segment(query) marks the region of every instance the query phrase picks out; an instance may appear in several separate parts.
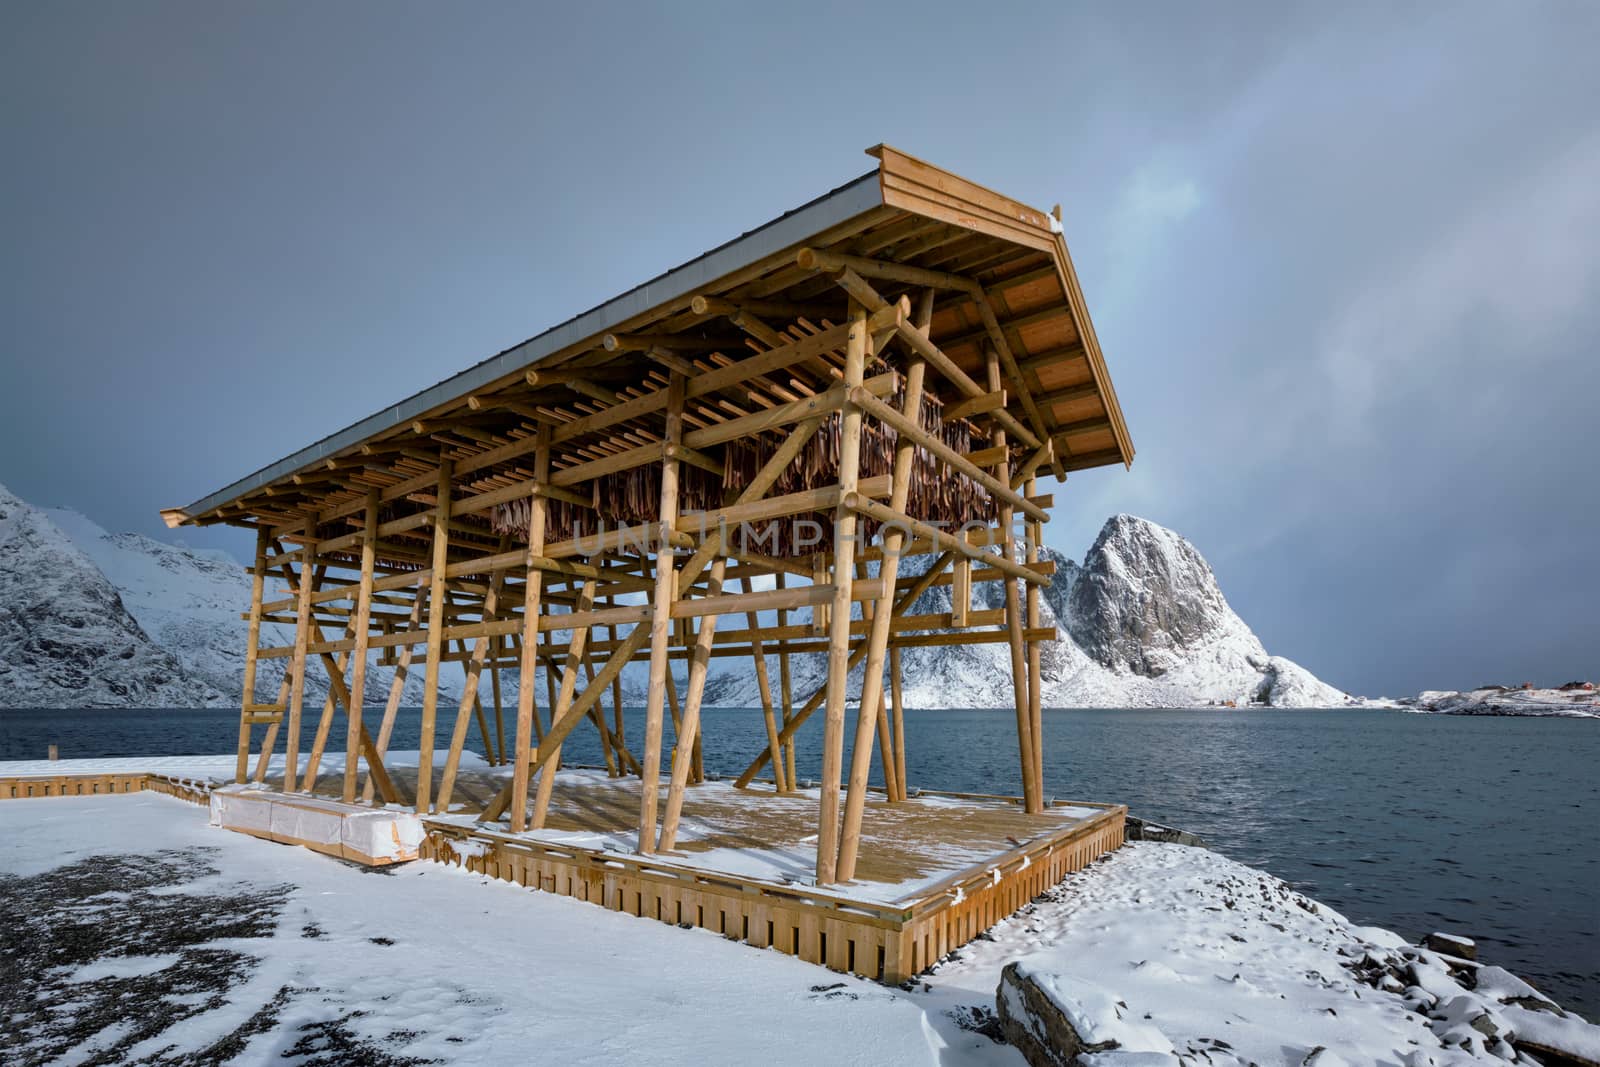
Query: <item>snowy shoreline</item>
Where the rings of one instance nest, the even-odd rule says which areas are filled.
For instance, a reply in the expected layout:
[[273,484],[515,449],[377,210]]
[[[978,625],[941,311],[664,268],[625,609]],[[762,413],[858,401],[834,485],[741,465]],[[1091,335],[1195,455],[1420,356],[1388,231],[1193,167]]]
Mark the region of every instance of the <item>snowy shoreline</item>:
[[[363,1056],[382,1062],[500,1062],[524,1053],[534,1040],[550,1059],[672,1062],[825,1062],[1019,1064],[1018,1049],[997,1042],[996,991],[1006,965],[1020,960],[1064,989],[1098,990],[1104,1032],[1142,1034],[1115,1056],[1082,1063],[1443,1064],[1516,1058],[1515,1043],[1556,1027],[1582,1038],[1595,1032],[1498,968],[1457,963],[1386,931],[1356,925],[1267,874],[1200,848],[1137,841],[1068,879],[902,988],[832,974],[792,958],[427,863],[410,863],[378,876],[309,852],[209,828],[201,811],[168,797],[137,795],[8,801],[0,806],[0,910],[7,918],[7,954],[24,981],[4,994],[22,1064],[105,1051],[107,1060],[218,1062],[276,1057]],[[662,1019],[693,1009],[695,1027],[663,1027]]]

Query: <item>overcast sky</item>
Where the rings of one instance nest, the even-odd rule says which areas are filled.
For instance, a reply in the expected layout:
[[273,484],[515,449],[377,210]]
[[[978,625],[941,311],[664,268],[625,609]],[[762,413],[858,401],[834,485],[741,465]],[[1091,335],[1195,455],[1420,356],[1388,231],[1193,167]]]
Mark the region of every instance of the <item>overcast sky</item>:
[[[1178,529],[1210,559],[1232,604],[1268,645],[1339,686],[1365,694],[1600,675],[1600,444],[1596,443],[1600,315],[1600,3],[1330,5],[1124,4],[783,5],[663,5],[653,11],[555,5],[42,3],[0,3],[0,480],[32,503],[77,507],[107,527],[167,537],[156,510],[189,501],[871,169],[862,149],[883,140],[1042,208],[1057,203],[1139,455],[1133,467],[1081,473],[1057,489],[1051,543],[1080,559],[1107,515],[1125,510]],[[185,531],[184,541],[245,551],[237,531]]]

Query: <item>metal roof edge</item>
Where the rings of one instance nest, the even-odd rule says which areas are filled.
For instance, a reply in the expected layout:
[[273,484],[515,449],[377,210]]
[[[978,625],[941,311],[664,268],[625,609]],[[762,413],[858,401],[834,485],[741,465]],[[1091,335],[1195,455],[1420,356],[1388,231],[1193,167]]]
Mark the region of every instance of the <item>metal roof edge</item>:
[[210,511],[319,460],[326,459],[375,434],[411,421],[440,404],[473,391],[593,335],[599,335],[632,317],[693,292],[738,269],[883,205],[879,174],[876,169],[816,199],[562,323],[318,441],[180,509],[192,522]]

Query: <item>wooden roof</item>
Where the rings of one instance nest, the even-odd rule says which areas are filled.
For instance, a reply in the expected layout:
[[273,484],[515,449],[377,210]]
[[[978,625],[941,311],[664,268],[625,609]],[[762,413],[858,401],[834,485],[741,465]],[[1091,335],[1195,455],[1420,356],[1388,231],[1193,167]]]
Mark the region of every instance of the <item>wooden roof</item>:
[[[783,343],[822,333],[845,321],[847,297],[826,270],[845,265],[872,272],[872,285],[889,301],[938,289],[929,337],[962,371],[982,382],[985,349],[996,337],[982,313],[991,308],[1008,351],[1005,407],[1010,423],[1042,427],[1053,446],[1056,473],[1132,461],[1134,451],[1065,242],[1049,215],[886,146],[876,146],[877,169],[706,254],[201,499],[162,513],[169,525],[219,523],[286,525],[309,511],[346,511],[372,487],[399,495],[447,458],[484,484],[519,477],[538,423],[556,426],[564,449],[556,468],[592,462],[622,441],[651,441],[650,419],[659,417],[669,367],[703,376]],[[697,418],[722,419],[808,393],[808,383],[789,365],[752,384],[739,382],[736,399],[710,392]],[[948,403],[970,400],[930,377]]]

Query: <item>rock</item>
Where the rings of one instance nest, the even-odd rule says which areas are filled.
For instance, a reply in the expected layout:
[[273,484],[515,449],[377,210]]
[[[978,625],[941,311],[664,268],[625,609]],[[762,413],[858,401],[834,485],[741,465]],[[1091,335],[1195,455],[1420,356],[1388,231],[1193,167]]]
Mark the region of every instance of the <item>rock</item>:
[[1510,1028],[1509,1041],[1520,1052],[1531,1052],[1547,1063],[1556,1060],[1580,1064],[1590,1067],[1600,1067],[1600,1028],[1575,1016],[1536,1012],[1508,1005],[1503,1012]]
[[1128,841],[1141,840],[1184,845],[1202,848],[1209,847],[1204,840],[1197,835],[1175,828],[1169,827],[1129,815],[1126,819],[1125,837]]
[[1423,941],[1424,946],[1436,952],[1473,962],[1477,959],[1476,943],[1468,937],[1441,932],[1429,933]]
[[1024,960],[1006,965],[996,992],[997,1014],[1004,1038],[1021,1052],[1031,1067],[1074,1067],[1081,1064],[1093,1067],[1149,1067],[1180,1062],[1170,1041],[1155,1027],[1138,1019],[1126,1004],[1106,991],[1077,978],[1035,970]]

